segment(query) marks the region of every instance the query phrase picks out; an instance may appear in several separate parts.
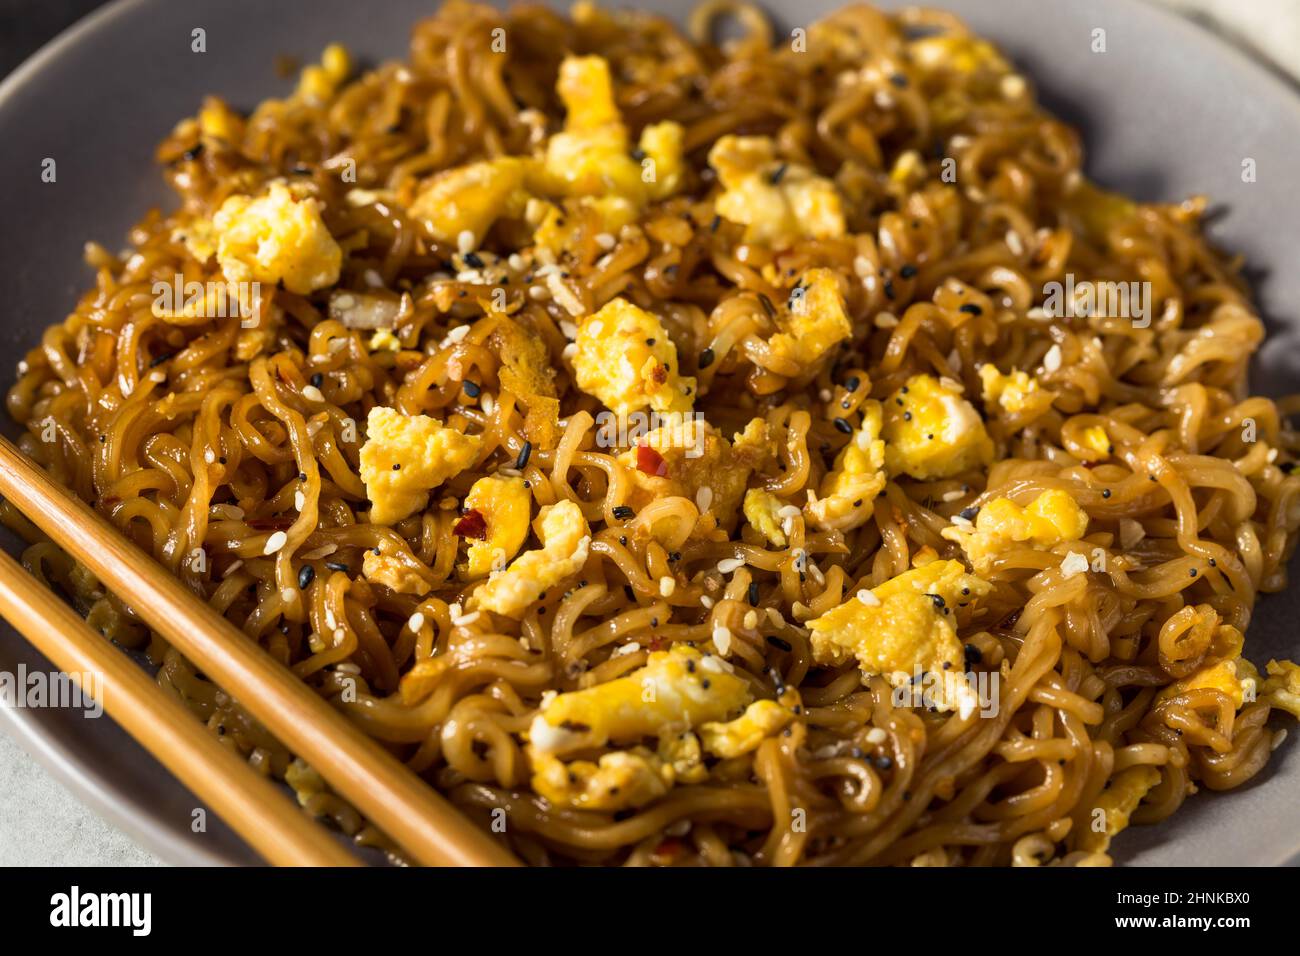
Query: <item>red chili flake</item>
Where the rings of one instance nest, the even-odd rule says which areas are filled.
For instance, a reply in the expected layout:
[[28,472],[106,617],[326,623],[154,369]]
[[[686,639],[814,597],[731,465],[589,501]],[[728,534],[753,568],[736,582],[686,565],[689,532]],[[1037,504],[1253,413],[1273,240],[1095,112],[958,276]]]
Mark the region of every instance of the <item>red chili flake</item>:
[[654,476],[665,477],[668,470],[664,458],[654,449],[642,442],[637,445],[637,469],[643,473]]
[[459,536],[481,540],[486,539],[487,535],[486,519],[476,508],[466,511],[453,527],[453,533]]
[[650,652],[663,650],[667,646],[667,642],[663,639],[657,636],[649,640],[647,645]]
[[683,841],[675,837],[667,837],[660,842],[653,851],[654,857],[665,858],[671,860],[677,857],[685,848]]

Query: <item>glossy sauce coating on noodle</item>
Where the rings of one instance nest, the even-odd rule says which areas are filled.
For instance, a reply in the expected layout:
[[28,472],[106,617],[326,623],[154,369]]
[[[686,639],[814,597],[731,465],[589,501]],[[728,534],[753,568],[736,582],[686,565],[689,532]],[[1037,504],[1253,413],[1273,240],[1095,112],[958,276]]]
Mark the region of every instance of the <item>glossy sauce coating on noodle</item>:
[[[182,122],[157,153],[182,202],[178,212],[146,216],[121,257],[91,246],[97,284],[27,357],[7,407],[27,427],[24,448],[174,573],[529,862],[736,865],[1107,863],[1092,822],[1133,784],[1141,797],[1124,821],[1165,818],[1196,788],[1227,789],[1251,779],[1271,751],[1269,700],[1233,701],[1207,687],[1158,695],[1213,659],[1212,636],[1246,630],[1257,594],[1283,588],[1299,520],[1296,440],[1282,416],[1296,408],[1249,395],[1244,377],[1263,330],[1233,263],[1204,244],[1199,201],[1137,206],[1087,184],[1075,131],[1041,112],[1025,80],[951,16],[850,7],[809,28],[806,51],[775,44],[764,21],[746,6],[709,4],[695,20],[705,30],[712,15],[737,6],[754,29],[726,50],[687,39],[664,19],[578,7],[571,19],[524,4],[507,13],[454,1],[414,28],[408,61],[332,80],[329,59],[287,100],[267,101],[246,118],[210,103],[207,123]],[[553,691],[573,693],[645,667],[652,654],[685,643],[727,658],[753,700],[783,700],[793,709],[786,724],[737,757],[704,760],[703,776],[677,780],[649,802],[612,811],[548,802],[534,787],[528,732]],[[532,156],[566,123],[556,81],[565,55],[596,54],[608,63],[621,119],[635,145],[642,129],[669,120],[680,125],[685,158],[679,185],[612,234],[580,209],[552,281],[542,278],[526,214],[501,215],[472,247],[492,276],[473,271],[457,238],[442,238],[410,208],[438,172],[501,156]],[[1088,516],[1085,574],[1061,569],[1069,549],[1022,545],[999,552],[984,577],[993,587],[955,616],[968,670],[998,682],[997,713],[968,715],[899,705],[885,676],[816,661],[805,623],[933,558],[965,559],[943,530],[1001,497],[1026,506],[1046,490],[1066,491]],[[729,440],[757,417],[767,424],[768,455],[747,463],[746,482],[784,505],[783,547],[742,517],[713,514],[706,497],[652,495],[629,507],[647,466],[597,435],[603,405],[576,386],[569,327],[618,296],[656,315],[696,384],[692,407]],[[154,315],[155,282],[221,279],[183,240],[196,221],[210,221],[230,196],[256,196],[273,180],[313,199],[344,255],[336,285],[303,293],[268,287],[257,329],[226,318],[184,324]],[[824,478],[874,402],[888,401],[917,374],[948,381],[982,414],[993,462],[926,480],[892,472],[877,495],[850,500],[840,526],[809,520]],[[473,611],[461,507],[475,481],[504,472],[529,484],[530,510],[575,501],[591,528],[581,571],[565,577],[517,617]],[[388,842],[218,689],[28,526],[30,567],[68,592],[101,631],[161,664],[160,682],[277,777],[287,776],[308,810],[386,848]],[[372,407],[424,414],[480,440],[475,463],[432,490],[427,505],[392,525],[374,525],[360,471],[365,422]],[[831,182],[842,207],[843,229],[787,241],[748,238],[746,225],[719,214],[711,148],[725,135],[768,137],[779,165],[763,173]],[[852,334],[802,364],[775,342],[793,291],[813,269],[834,275]],[[1045,286],[1066,281],[1149,282],[1150,327],[1129,319],[1043,315]],[[330,295],[350,291],[384,297],[395,318],[396,351],[331,316]],[[1029,412],[986,398],[980,367],[1026,371],[1054,397]],[[367,553],[392,561],[417,583],[397,590],[362,572]],[[542,356],[546,384],[520,373],[521,356]],[[589,760],[636,748],[605,742],[580,755]]]

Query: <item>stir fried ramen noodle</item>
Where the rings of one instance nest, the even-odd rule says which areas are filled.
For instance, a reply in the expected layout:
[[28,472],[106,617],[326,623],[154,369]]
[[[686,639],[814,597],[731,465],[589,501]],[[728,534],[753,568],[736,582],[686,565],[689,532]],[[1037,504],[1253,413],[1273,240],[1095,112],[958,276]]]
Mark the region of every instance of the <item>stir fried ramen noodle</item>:
[[[295,93],[242,114],[213,97],[157,150],[180,209],[144,218],[123,254],[87,247],[97,284],[23,362],[7,408],[27,428],[23,448],[297,675],[531,864],[1105,864],[1120,829],[1167,818],[1197,788],[1233,789],[1259,774],[1282,735],[1272,709],[1300,714],[1296,665],[1241,656],[1257,593],[1282,590],[1300,516],[1290,405],[1248,395],[1245,369],[1264,332],[1235,266],[1200,238],[1201,199],[1170,206],[1135,204],[1086,181],[1077,134],[1037,108],[1031,87],[996,50],[944,13],[850,7],[788,38],[746,3],[708,4],[691,19],[692,40],[661,18],[576,4],[569,18],[530,4],[508,12],[453,1],[413,30],[409,60],[360,72],[340,46],[303,71]],[[26,564],[67,593],[101,632],[159,664],[159,681],[264,772],[289,781],[307,810],[380,847],[388,842],[224,693],[9,509],[31,541]],[[724,15],[748,31],[718,47],[709,36]]]

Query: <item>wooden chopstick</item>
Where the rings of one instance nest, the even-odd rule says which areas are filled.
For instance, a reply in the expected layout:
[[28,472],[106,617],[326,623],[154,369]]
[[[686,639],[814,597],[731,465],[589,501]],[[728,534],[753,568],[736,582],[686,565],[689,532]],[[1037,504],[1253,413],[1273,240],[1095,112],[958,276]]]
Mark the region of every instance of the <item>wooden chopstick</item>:
[[91,509],[61,486],[9,441],[0,436],[0,493],[72,556],[80,561],[194,664],[229,693],[286,746],[309,763],[341,794],[420,863],[431,865],[509,866],[519,862],[505,849],[458,812],[406,766],[365,736],[363,732]]
[[74,611],[7,554],[0,551],[0,613],[57,667],[71,675],[93,674],[93,686],[81,689],[98,700],[106,712],[269,862],[278,865],[333,866],[358,865],[356,858],[290,801],[288,797],[222,743],[176,699],[161,689],[144,670],[92,629]]

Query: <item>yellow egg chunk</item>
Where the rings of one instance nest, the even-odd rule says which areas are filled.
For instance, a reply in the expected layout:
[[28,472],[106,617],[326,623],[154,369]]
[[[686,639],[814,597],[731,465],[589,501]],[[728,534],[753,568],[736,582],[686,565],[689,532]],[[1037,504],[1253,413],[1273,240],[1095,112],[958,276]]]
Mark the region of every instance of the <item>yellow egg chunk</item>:
[[621,298],[615,298],[583,321],[578,330],[573,366],[577,385],[621,417],[646,409],[661,413],[686,413],[693,408],[696,380],[692,377],[679,375],[676,349],[658,318]]
[[964,718],[979,703],[964,676],[964,651],[953,622],[955,610],[992,590],[990,584],[969,573],[959,561],[934,561],[904,573],[849,600],[808,623],[814,658],[820,664],[839,665],[855,658],[864,676],[882,675],[894,687],[908,685],[918,674],[948,674],[941,683],[938,706],[941,710],[958,709]]
[[388,588],[398,593],[422,596],[430,592],[431,586],[418,572],[396,557],[382,553],[377,555],[371,550],[366,550],[363,559],[363,575],[370,581]]
[[524,188],[525,178],[532,165],[530,160],[513,157],[502,157],[448,170],[433,177],[410,206],[410,214],[425,223],[434,237],[443,242],[456,243],[462,232],[472,233],[476,246],[499,217],[520,217],[525,209],[528,196]]
[[303,295],[338,282],[342,260],[342,251],[329,232],[321,217],[319,204],[315,198],[296,199],[284,184],[272,183],[265,195],[255,198],[235,194],[226,199],[212,220],[212,229],[217,237],[217,259],[224,275],[231,282],[281,283],[291,292]]
[[499,568],[516,555],[528,534],[531,510],[531,496],[524,479],[517,477],[487,476],[475,482],[463,503],[464,509],[477,511],[485,520],[487,537],[483,540],[470,540],[464,574],[471,579],[482,577]]
[[742,715],[728,722],[711,722],[701,725],[699,735],[704,749],[715,756],[725,759],[734,758],[753,751],[767,738],[781,730],[794,720],[795,715],[791,709],[774,700],[761,700],[750,704]]
[[656,453],[661,459],[660,474],[652,474],[637,467],[645,458],[637,447],[621,453],[617,460],[629,469],[632,490],[626,502],[637,511],[656,500],[669,496],[680,496],[703,505],[702,511],[712,513],[721,525],[731,526],[745,494],[750,474],[771,459],[772,451],[767,421],[756,417],[729,443],[712,425],[697,419],[675,420],[650,431],[638,439],[638,444]]
[[987,466],[993,459],[993,444],[977,411],[957,392],[930,375],[916,375],[891,395],[884,405],[883,437],[886,443],[885,462],[890,475],[907,474],[922,480],[945,478],[973,468]]
[[375,406],[369,413],[367,420],[367,438],[360,451],[360,474],[372,506],[369,519],[372,524],[392,524],[425,507],[429,491],[471,466],[476,459],[481,445],[481,438],[464,434],[425,415],[404,415],[391,407]]
[[[1103,811],[1104,818],[1095,818],[1091,813],[1086,816],[1077,830],[1076,848],[1090,852],[1105,853],[1115,835],[1127,828],[1131,816],[1147,793],[1161,782],[1161,774],[1155,767],[1142,765],[1130,767],[1114,775],[1098,797],[1096,807]],[[1094,818],[1101,829],[1094,829]]]
[[1222,660],[1200,667],[1190,675],[1162,689],[1157,696],[1157,700],[1165,700],[1186,692],[1205,689],[1215,690],[1227,696],[1233,703],[1235,709],[1241,709],[1249,691],[1255,687],[1256,681],[1252,668],[1247,669],[1240,666],[1243,662],[1239,660]]
[[555,805],[576,809],[610,811],[641,807],[666,794],[674,782],[675,771],[651,753],[639,751],[615,751],[601,755],[597,762],[579,760],[566,763],[549,754],[534,752],[532,756],[533,769],[532,786],[537,793]]
[[1042,492],[1028,507],[1022,508],[1007,498],[997,498],[981,508],[975,519],[973,530],[955,526],[943,529],[942,536],[960,544],[974,569],[985,574],[997,556],[1019,545],[1040,549],[1051,549],[1062,543],[1080,540],[1087,532],[1089,517],[1068,493],[1062,490],[1052,489]]
[[558,258],[563,253],[575,254],[581,228],[587,218],[594,224],[588,233],[617,236],[624,227],[636,221],[639,214],[639,206],[622,196],[605,196],[597,197],[583,196],[564,200],[563,207],[543,200],[533,200],[527,208],[526,214],[530,223],[534,226],[533,241],[535,246]]
[[698,736],[689,731],[660,735],[657,751],[657,756],[672,768],[676,783],[699,783],[708,777],[708,769],[704,763],[703,750]]
[[801,366],[812,366],[837,344],[852,337],[852,327],[835,274],[831,270],[818,268],[808,271],[778,318],[782,330],[768,341],[774,357]]
[[871,517],[872,510],[866,507],[884,488],[887,480],[884,472],[885,444],[880,438],[882,423],[882,410],[879,402],[869,400],[863,404],[863,422],[836,458],[832,470],[822,480],[819,491],[821,496],[809,501],[808,511],[819,528],[845,531],[861,526]]
[[987,363],[978,368],[982,384],[982,396],[987,410],[995,402],[997,409],[1010,415],[1023,416],[1029,421],[1048,411],[1057,394],[1043,388],[1037,380],[1022,370],[1016,370],[1004,375],[992,363]]
[[641,204],[650,199],[670,195],[679,184],[682,167],[682,128],[671,120],[644,129],[639,145],[645,158],[640,164],[630,156],[628,133],[616,104],[608,63],[600,56],[566,56],[560,67],[556,90],[566,109],[565,129],[548,140],[540,184],[543,191],[572,195],[619,195]]
[[784,548],[787,544],[787,537],[782,529],[779,511],[785,506],[781,500],[767,491],[757,488],[746,490],[742,509],[747,521],[775,547]]
[[718,139],[709,152],[708,163],[716,172],[723,191],[714,204],[716,213],[726,220],[746,226],[745,240],[778,248],[788,248],[803,238],[822,239],[844,236],[846,230],[840,195],[832,181],[801,165],[781,162],[777,155],[775,142],[768,137],[725,135]]
[[669,650],[651,652],[645,666],[623,677],[585,689],[559,694],[549,701],[534,719],[528,732],[531,747],[541,753],[562,753],[609,742],[632,743],[644,738],[685,731],[707,722],[720,721],[742,711],[753,700],[747,682],[733,673],[730,665],[715,656],[706,656],[688,644],[674,644]]
[[1094,461],[1100,461],[1109,457],[1113,450],[1113,445],[1105,428],[1101,426],[1093,426],[1084,430],[1082,437],[1082,444],[1087,448],[1089,453],[1085,456],[1085,460]]
[[1300,666],[1288,660],[1270,660],[1266,666],[1267,677],[1260,686],[1261,697],[1267,701],[1271,707],[1285,711],[1300,719]]
[[496,571],[472,593],[475,607],[518,619],[548,589],[581,570],[587,559],[591,539],[589,526],[578,505],[571,501],[563,500],[554,505],[542,507],[533,526],[542,544],[542,549],[526,551],[503,570]]

